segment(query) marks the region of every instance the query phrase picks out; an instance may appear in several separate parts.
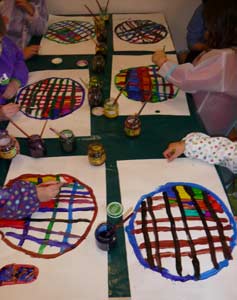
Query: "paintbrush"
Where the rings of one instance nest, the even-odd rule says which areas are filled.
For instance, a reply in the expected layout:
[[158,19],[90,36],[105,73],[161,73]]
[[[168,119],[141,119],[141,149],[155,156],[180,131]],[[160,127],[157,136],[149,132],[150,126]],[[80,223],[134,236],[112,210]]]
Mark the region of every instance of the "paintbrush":
[[96,16],[95,15],[90,9],[87,5],[84,5],[84,7],[88,10],[90,14],[95,20],[95,21],[99,21],[99,18]]
[[48,120],[46,120],[44,124],[40,134],[40,138],[42,138],[43,134],[47,124]]
[[119,98],[125,89],[126,89],[128,81],[125,85],[120,91],[114,101],[114,104],[116,104],[119,99]]
[[59,137],[63,139],[67,139],[67,137],[65,136],[66,135],[58,131],[53,128],[50,127],[49,129],[53,132]]
[[89,88],[89,84],[87,83],[80,77],[80,79],[87,89]]
[[8,120],[13,124],[11,125],[13,125],[27,137],[29,138],[30,136],[21,128],[11,119]]
[[100,10],[100,12],[103,12],[103,10],[99,1],[97,0],[96,1],[96,2]]
[[113,226],[107,233],[106,231],[106,235],[107,237],[114,233],[118,228],[122,227],[125,222],[133,215],[134,211],[133,212],[133,207],[131,207],[124,213],[123,218],[123,220],[117,224],[113,225]]
[[105,12],[107,12],[108,7],[109,3],[109,0],[107,0],[107,3],[105,8]]

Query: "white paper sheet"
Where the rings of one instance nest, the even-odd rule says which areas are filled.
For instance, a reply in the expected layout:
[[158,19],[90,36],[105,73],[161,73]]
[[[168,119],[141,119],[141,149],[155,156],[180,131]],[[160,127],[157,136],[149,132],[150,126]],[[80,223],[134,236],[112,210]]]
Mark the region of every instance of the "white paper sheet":
[[[56,138],[55,134],[48,128],[52,127],[57,130],[60,131],[64,129],[71,129],[75,136],[88,136],[91,134],[90,125],[90,108],[88,102],[87,93],[87,89],[81,81],[80,78],[82,78],[85,82],[89,82],[89,71],[87,70],[69,69],[71,70],[48,70],[42,71],[30,72],[28,81],[27,85],[38,81],[44,79],[52,77],[70,78],[80,83],[85,89],[85,97],[83,105],[72,113],[65,116],[61,118],[53,120],[48,120],[48,122],[43,135],[43,138]],[[36,134],[40,134],[42,128],[46,120],[42,120],[28,117],[21,112],[19,112],[11,119],[29,135]],[[26,137],[15,127],[10,122],[7,128],[12,135],[16,137]]]
[[92,188],[98,205],[98,213],[95,221],[86,239],[76,248],[54,259],[33,258],[9,247],[2,240],[0,243],[0,268],[9,263],[27,264],[31,264],[39,267],[39,276],[33,283],[0,287],[0,299],[6,299],[11,300],[15,299],[24,300],[52,299],[63,300],[68,299],[73,300],[84,299],[91,300],[108,298],[108,281],[107,276],[108,272],[107,261],[107,253],[97,248],[95,243],[94,232],[97,225],[106,220],[106,197],[105,166],[94,167],[90,165],[86,156],[79,156],[57,157],[36,159],[21,155],[18,155],[12,162],[5,182],[22,174],[30,173],[47,174],[54,174],[61,173],[68,174],[75,177]]
[[[175,50],[174,46],[169,30],[168,25],[163,14],[159,13],[156,13],[152,14],[114,14],[113,17],[113,39],[114,51],[154,51],[158,49],[162,49],[165,47],[166,52],[167,51],[173,51]],[[146,44],[138,44],[130,43],[125,40],[120,39],[115,32],[115,27],[119,24],[128,20],[149,20],[154,22],[158,24],[164,25],[168,31],[168,32],[167,36],[163,39],[156,43]]]
[[[177,95],[174,99],[169,99],[166,101],[154,103],[147,103],[141,114],[142,115],[190,115],[187,101],[185,93],[182,91],[180,89]],[[151,55],[130,55],[132,56],[124,55],[114,55],[112,64],[111,85],[110,96],[116,98],[119,92],[114,83],[115,75],[119,73],[123,69],[139,67],[144,66],[148,66],[152,64]],[[122,94],[120,97],[118,102],[119,106],[119,115],[132,115],[140,110],[142,103],[139,101],[133,100],[128,98]],[[166,55],[171,59],[177,63],[176,55]],[[159,110],[159,113],[155,112]]]
[[[181,158],[169,163],[164,159],[139,160],[121,161],[117,161],[122,202],[125,210],[130,206],[134,206],[142,195],[149,193],[154,190],[159,186],[169,182],[191,182],[199,184],[205,187],[218,195],[229,209],[230,206],[220,180],[214,167],[203,162]],[[183,300],[207,300],[211,299],[220,300],[229,299],[234,300],[237,296],[236,282],[237,266],[236,262],[237,252],[235,247],[233,254],[234,259],[230,262],[229,266],[223,269],[216,275],[205,280],[194,282],[189,281],[184,283],[180,282],[174,282],[163,277],[160,274],[144,268],[138,261],[129,242],[126,233],[126,245],[131,293],[131,300],[154,300],[154,296],[160,300],[168,300],[172,299]]]
[[[39,55],[53,55],[86,54],[95,54],[95,45],[92,40],[84,41],[78,43],[72,44],[61,44],[48,39],[44,37],[43,37],[40,44],[40,48]],[[87,16],[79,16],[75,17],[65,16],[60,16],[50,15],[49,18],[48,22],[48,26],[57,22],[67,20],[81,21],[85,22],[89,22],[94,25],[93,17]]]

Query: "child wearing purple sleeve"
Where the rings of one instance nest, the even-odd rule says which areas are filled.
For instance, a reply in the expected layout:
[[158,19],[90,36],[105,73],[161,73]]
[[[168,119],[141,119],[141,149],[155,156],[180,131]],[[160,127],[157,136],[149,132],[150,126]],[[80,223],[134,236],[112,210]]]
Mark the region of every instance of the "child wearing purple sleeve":
[[23,54],[11,40],[5,36],[6,30],[4,22],[2,17],[0,14],[0,120],[5,120],[11,118],[19,109],[18,105],[13,103],[7,104],[7,100],[13,98],[16,94],[19,88],[25,85],[28,79],[28,70],[26,65],[24,61]]
[[28,46],[32,36],[40,36],[46,32],[47,27],[48,13],[46,4],[46,0],[0,0],[0,12],[7,20],[7,35],[11,40],[15,42],[18,47],[23,50],[24,56],[25,59],[29,59],[34,55],[38,54],[39,49],[39,45],[32,45]]
[[54,181],[48,182],[45,184],[37,185],[37,186],[32,183],[23,181],[17,181],[9,187],[0,188],[0,219],[21,219],[27,217],[39,209],[40,202],[44,202],[49,200],[55,197],[58,193],[62,184]]
[[154,53],[152,58],[153,62],[160,67],[158,73],[170,82],[177,86],[184,91],[192,94],[196,110],[202,121],[209,135],[219,135],[224,136],[228,135],[237,119],[237,19],[237,0],[208,0],[204,7],[203,13],[207,29],[207,44],[209,48],[207,51],[203,51],[192,63],[177,64],[167,59],[166,54],[162,51],[158,51]]

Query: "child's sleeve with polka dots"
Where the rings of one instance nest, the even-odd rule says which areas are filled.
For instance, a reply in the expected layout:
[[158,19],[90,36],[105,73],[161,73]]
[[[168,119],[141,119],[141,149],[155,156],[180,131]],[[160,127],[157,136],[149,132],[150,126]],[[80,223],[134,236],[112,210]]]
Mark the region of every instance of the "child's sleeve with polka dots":
[[29,182],[22,181],[18,181],[13,183],[11,187],[4,187],[0,189],[0,219],[19,219],[24,218],[30,215],[39,209],[39,200],[37,196],[36,187],[35,185]]
[[224,166],[228,168],[235,173],[237,172],[237,143],[233,142],[228,139],[224,137],[210,137],[204,133],[194,132],[189,134],[184,138],[185,144],[185,151],[184,153],[186,157],[198,159],[205,161],[211,164],[218,164]]

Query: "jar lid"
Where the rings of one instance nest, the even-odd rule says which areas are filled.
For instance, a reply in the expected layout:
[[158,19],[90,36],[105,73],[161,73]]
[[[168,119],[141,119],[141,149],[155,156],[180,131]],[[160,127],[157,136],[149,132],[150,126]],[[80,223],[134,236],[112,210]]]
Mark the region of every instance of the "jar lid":
[[61,64],[63,61],[63,59],[59,57],[55,57],[57,58],[53,58],[51,61],[51,63],[55,64],[58,65],[56,64]]
[[121,203],[117,202],[111,202],[107,207],[107,213],[109,217],[114,218],[118,218],[122,216],[123,212],[123,207]]
[[94,107],[91,112],[92,112],[93,115],[98,116],[102,116],[104,113],[104,108],[102,107]]

